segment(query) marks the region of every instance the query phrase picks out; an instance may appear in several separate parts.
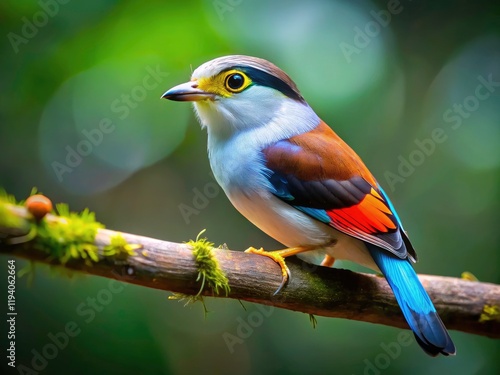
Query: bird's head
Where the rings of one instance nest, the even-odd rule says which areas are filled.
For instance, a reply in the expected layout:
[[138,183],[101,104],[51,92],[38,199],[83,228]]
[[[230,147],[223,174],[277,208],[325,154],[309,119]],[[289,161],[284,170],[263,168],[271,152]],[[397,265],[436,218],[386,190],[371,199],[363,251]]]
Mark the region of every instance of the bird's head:
[[290,77],[275,65],[266,60],[254,57],[239,55],[232,55],[218,58],[207,62],[198,67],[193,73],[190,81],[174,87],[163,94],[163,98],[176,101],[191,101],[203,127],[207,127],[210,131],[218,133],[230,133],[268,125],[278,117],[286,115],[292,123],[295,114],[302,121],[306,117],[311,117],[311,110]]

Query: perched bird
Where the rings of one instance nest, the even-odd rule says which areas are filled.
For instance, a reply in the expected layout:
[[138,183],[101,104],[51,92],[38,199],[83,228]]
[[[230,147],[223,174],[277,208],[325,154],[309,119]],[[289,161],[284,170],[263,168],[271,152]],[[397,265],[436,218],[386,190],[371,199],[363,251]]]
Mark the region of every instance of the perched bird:
[[233,55],[214,59],[201,65],[193,73],[190,81],[171,88],[161,97],[176,101],[192,101],[199,121],[208,133],[208,151],[211,167],[216,179],[235,208],[260,229],[289,248],[272,252],[254,249],[250,251],[271,257],[282,265],[284,283],[290,274],[282,257],[297,255],[306,261],[316,263],[319,256],[322,265],[332,266],[336,259],[348,259],[380,272],[385,276],[418,343],[430,355],[455,355],[455,347],[431,300],[419,280],[409,261],[416,262],[416,254],[403,228],[399,217],[386,194],[360,158],[309,106],[290,77],[275,65],[263,59],[240,55]]

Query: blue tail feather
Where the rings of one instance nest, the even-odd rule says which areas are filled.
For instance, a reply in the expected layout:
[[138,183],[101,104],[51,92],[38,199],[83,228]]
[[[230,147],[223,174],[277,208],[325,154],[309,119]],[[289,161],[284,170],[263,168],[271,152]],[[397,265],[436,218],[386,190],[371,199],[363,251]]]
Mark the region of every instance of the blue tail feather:
[[386,278],[393,292],[406,320],[414,334],[417,341],[422,348],[430,355],[435,356],[439,354],[448,355],[454,355],[456,351],[455,347],[444,325],[438,315],[433,304],[418,278],[410,263],[407,259],[400,259],[386,251],[367,243],[367,246],[375,262]]

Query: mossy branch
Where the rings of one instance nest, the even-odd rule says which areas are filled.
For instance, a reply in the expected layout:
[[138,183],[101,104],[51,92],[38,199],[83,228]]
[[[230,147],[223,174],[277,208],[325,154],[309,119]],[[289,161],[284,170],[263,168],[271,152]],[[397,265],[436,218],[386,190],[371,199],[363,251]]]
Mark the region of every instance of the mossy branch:
[[[316,315],[357,320],[403,328],[408,328],[393,295],[384,278],[340,269],[330,269],[310,265],[293,258],[287,261],[292,277],[284,289],[277,295],[272,295],[280,284],[281,274],[279,266],[267,257],[223,249],[213,249],[210,243],[204,240],[181,244],[103,229],[88,212],[78,217],[64,211],[65,218],[48,214],[41,222],[36,223],[26,208],[8,203],[0,199],[0,253],[67,268],[73,270],[144,286],[198,297],[203,296],[229,297]],[[435,304],[446,326],[451,329],[500,339],[500,286],[492,284],[456,278],[420,275],[421,280]],[[71,238],[63,238],[69,222],[73,221]],[[63,237],[52,238],[51,232]]]

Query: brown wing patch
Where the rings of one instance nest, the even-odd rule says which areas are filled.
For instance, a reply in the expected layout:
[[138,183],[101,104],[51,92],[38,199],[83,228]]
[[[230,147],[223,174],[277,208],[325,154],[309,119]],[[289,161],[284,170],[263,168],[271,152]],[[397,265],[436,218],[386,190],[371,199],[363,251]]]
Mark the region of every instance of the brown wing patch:
[[270,147],[264,151],[267,162],[270,169],[277,170],[285,174],[293,174],[303,180],[333,179],[338,181],[347,180],[355,176],[360,176],[373,186],[376,186],[376,181],[357,154],[325,123],[322,120],[315,129],[307,133],[290,138],[287,142],[298,147],[296,152],[290,152],[289,148]]

